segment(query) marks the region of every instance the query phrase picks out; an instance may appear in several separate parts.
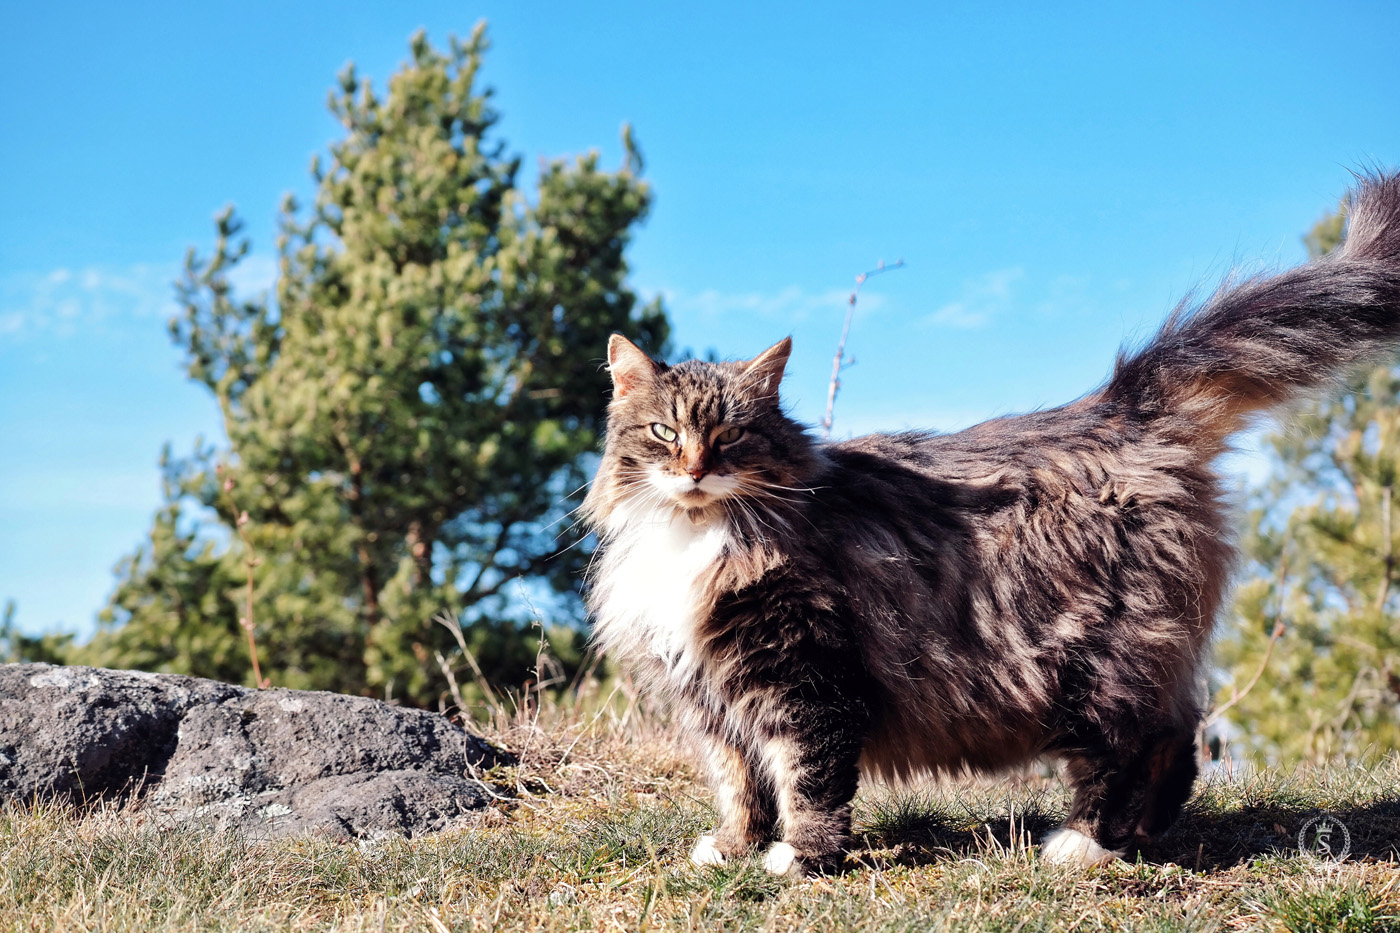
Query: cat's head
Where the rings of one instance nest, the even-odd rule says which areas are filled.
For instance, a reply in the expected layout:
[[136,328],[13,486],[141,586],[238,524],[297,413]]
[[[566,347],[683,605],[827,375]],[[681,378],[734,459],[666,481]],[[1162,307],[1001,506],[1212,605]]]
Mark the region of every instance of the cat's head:
[[623,336],[613,334],[607,353],[614,391],[609,407],[605,454],[587,507],[596,519],[605,519],[614,508],[625,503],[662,514],[684,512],[695,518],[793,498],[813,464],[813,446],[802,426],[789,419],[779,407],[779,387],[792,345],[787,337],[751,360],[715,363],[693,360],[672,366],[653,360]]

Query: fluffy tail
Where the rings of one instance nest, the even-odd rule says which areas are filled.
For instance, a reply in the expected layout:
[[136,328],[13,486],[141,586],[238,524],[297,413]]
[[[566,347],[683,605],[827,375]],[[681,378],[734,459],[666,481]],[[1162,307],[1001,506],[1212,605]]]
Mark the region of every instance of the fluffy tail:
[[1400,342],[1400,174],[1363,176],[1348,200],[1348,230],[1343,244],[1329,255],[1274,276],[1262,276],[1224,285],[1200,307],[1179,306],[1149,345],[1131,356],[1121,354],[1100,399],[1116,404],[1197,445],[1216,446],[1242,426],[1249,413],[1286,401],[1303,391],[1331,380],[1350,365],[1380,354]]

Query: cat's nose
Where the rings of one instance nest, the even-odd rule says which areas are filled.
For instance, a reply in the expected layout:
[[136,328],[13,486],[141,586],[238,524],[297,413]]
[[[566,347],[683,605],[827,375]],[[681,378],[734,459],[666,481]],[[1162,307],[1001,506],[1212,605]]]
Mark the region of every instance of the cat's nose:
[[710,457],[708,451],[702,449],[684,451],[679,463],[685,472],[698,484],[709,471]]

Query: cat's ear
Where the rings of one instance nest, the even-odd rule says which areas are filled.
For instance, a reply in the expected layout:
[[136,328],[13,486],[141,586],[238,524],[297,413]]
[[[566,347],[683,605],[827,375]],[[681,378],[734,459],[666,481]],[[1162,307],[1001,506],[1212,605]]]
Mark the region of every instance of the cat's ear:
[[640,386],[650,381],[659,371],[659,366],[643,351],[622,335],[616,333],[611,335],[608,346],[608,364],[614,387],[614,400],[622,398]]
[[750,385],[758,396],[776,398],[779,384],[782,378],[792,347],[792,339],[788,337],[783,339],[746,364],[743,371]]

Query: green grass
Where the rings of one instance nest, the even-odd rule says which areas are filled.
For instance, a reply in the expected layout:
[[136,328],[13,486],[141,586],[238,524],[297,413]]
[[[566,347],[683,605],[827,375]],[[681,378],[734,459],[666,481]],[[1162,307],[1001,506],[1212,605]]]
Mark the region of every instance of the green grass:
[[[547,729],[522,720],[497,731],[500,739],[528,753],[516,774],[494,774],[493,784],[522,790],[470,824],[432,837],[355,842],[314,839],[259,841],[163,827],[138,807],[87,811],[51,804],[0,810],[0,929],[138,931],[215,930],[464,930],[808,929],[1021,931],[1174,930],[1400,931],[1400,757],[1361,766],[1259,773],[1204,782],[1175,831],[1133,861],[1087,872],[1042,865],[1034,843],[1062,814],[1066,796],[1057,781],[1035,778],[862,792],[857,811],[858,842],[846,871],[831,878],[796,884],[770,877],[753,861],[697,871],[686,863],[688,847],[714,816],[663,724],[643,717],[624,721],[563,715]],[[1297,853],[1296,836],[1303,823],[1323,809],[1342,819],[1351,833],[1352,853],[1344,863],[1323,862]]]

